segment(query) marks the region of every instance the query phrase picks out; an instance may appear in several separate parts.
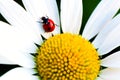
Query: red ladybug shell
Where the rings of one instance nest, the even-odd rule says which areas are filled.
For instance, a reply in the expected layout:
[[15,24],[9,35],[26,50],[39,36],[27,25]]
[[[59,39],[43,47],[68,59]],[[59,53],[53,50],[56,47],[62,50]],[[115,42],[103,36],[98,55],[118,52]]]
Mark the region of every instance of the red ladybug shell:
[[47,23],[45,23],[47,24],[43,23],[43,27],[46,33],[47,32],[51,32],[55,29],[55,25],[53,21],[54,20],[48,19]]

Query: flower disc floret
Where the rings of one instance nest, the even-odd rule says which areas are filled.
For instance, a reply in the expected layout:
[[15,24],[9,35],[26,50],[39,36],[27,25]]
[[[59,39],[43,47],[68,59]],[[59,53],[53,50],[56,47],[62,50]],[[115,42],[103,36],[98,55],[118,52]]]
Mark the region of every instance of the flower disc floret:
[[83,38],[79,35],[72,34],[68,33],[63,33],[65,34],[59,34],[52,37],[45,41],[41,46],[38,51],[38,54],[36,58],[37,69],[40,76],[42,80],[76,80],[95,80],[97,77],[99,73],[100,67],[100,63],[98,54],[96,50],[92,44],[88,41]]

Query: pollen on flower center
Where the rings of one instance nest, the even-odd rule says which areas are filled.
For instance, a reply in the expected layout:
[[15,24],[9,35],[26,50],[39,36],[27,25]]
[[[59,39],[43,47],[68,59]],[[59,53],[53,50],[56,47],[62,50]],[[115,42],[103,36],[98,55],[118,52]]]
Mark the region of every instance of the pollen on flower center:
[[100,68],[100,63],[97,51],[95,49],[91,43],[83,38],[79,35],[69,34],[70,33],[66,33],[62,34],[56,35],[50,38],[44,42],[41,46],[38,51],[38,54],[36,58],[36,63],[38,72],[40,76],[41,80],[75,80],[95,80],[97,78]]

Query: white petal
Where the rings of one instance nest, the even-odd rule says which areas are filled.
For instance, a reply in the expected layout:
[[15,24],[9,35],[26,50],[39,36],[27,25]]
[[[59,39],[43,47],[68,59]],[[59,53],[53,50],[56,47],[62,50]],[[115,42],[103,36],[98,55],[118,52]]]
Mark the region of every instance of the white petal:
[[104,80],[120,80],[120,69],[107,68],[107,69],[102,70],[100,76],[99,77]]
[[105,80],[99,77],[95,80]]
[[0,64],[11,64],[9,65],[14,64],[16,64],[11,61],[0,55]]
[[46,33],[42,34],[43,37],[47,39],[51,37],[52,35],[52,33],[50,33],[44,32]]
[[37,48],[32,40],[33,36],[32,38],[31,35],[27,33],[23,32],[20,30],[19,30],[16,28],[5,23],[0,21],[0,49],[10,50],[14,50],[12,51],[16,50],[29,53],[33,53],[37,51],[36,50]]
[[[47,16],[55,22],[55,24],[60,25],[59,17],[57,5],[55,0],[22,0],[25,6],[25,7],[30,14],[38,21],[39,21],[42,16]],[[60,27],[56,27],[54,31],[53,32],[54,34],[59,33],[60,33]],[[44,32],[43,33],[44,35]]]
[[29,34],[31,34],[31,36],[34,40],[34,42],[38,42],[40,39],[38,38],[40,38],[39,34],[43,32],[40,31],[42,31],[40,27],[41,27],[38,22],[33,19],[23,8],[14,1],[12,0],[0,0],[0,11],[1,13],[10,24],[14,26],[19,28],[19,29],[24,31]]
[[[27,11],[28,13],[29,11],[29,15],[30,13],[32,17],[33,16],[36,20],[40,19],[40,18],[43,14],[45,12],[41,11],[42,6],[41,8],[41,6],[42,2],[39,0],[34,0],[36,1],[30,0],[22,0],[23,3]],[[43,7],[44,10],[47,11],[45,9],[47,8]]]
[[[44,3],[43,5],[46,5],[47,10],[47,14],[46,15],[48,14],[49,18],[50,18],[56,23],[54,24],[60,25],[59,17],[57,3],[56,5],[56,0],[48,0],[44,1],[46,0],[40,0],[45,2]],[[42,6],[42,8],[43,8],[43,7]],[[45,14],[44,13],[44,15],[45,15]]]
[[59,17],[57,5],[55,0],[50,0],[52,1],[48,0],[44,1],[45,0],[34,0],[36,1],[32,0],[22,0],[25,7],[29,13],[31,13],[32,16],[35,16],[35,18],[39,19],[43,16],[48,16],[49,17],[55,21],[55,23],[59,25]]
[[98,51],[100,54],[101,55],[105,54],[109,52],[115,48],[119,46],[120,46],[120,24],[116,26],[108,35],[107,37],[106,35],[106,38],[101,45],[98,50]]
[[[14,27],[7,24],[1,21],[0,22],[0,49],[3,50],[1,49],[10,50],[14,50],[12,51],[20,49],[19,44],[21,42],[22,44],[22,41],[19,42],[19,41],[16,40],[18,40],[17,33],[18,32],[16,32]],[[22,35],[21,34],[21,36],[22,36]],[[20,40],[21,40],[21,39],[20,38]]]
[[[22,66],[31,67],[33,67],[34,63],[32,59],[32,56],[29,54],[25,54],[28,52],[30,52],[34,50],[35,49],[37,49],[33,46],[34,44],[30,41],[25,41],[27,40],[23,38],[26,37],[24,38],[28,37],[23,35],[18,35],[18,34],[14,27],[11,26],[5,23],[0,21],[0,56],[2,56],[6,58],[6,59],[11,61],[13,63],[18,64]],[[30,50],[31,49],[33,50]],[[24,60],[26,61],[23,61]]]
[[102,59],[101,64],[102,66],[116,68],[120,68],[120,51],[117,52],[110,55],[104,59]]
[[1,49],[0,52],[0,56],[3,56],[4,57],[11,62],[13,62],[9,64],[15,63],[13,64],[19,64],[17,65],[23,66],[29,68],[34,68],[35,65],[33,56],[32,55],[20,52],[13,50],[15,51],[11,50],[13,51],[9,50],[5,50]]
[[82,0],[68,0],[70,1],[65,0],[61,0],[61,18],[62,28],[63,32],[69,32],[73,33],[78,34],[80,30],[82,19],[82,11],[83,13],[82,8]]
[[[60,32],[60,23],[59,16],[58,9],[57,5],[56,0],[41,0],[44,1],[45,4],[47,9],[47,13],[46,16],[48,13],[49,18],[53,20],[56,25],[59,25],[57,26],[56,26],[54,31],[51,33],[55,34],[59,34]],[[42,6],[42,8],[43,8],[43,7]]]
[[[40,45],[41,45],[43,41],[42,42],[42,37],[41,39],[40,37],[38,42],[32,41],[37,39],[32,39],[35,37],[32,37],[32,33],[28,32],[30,33],[20,30],[17,30],[15,29],[16,32],[14,32],[15,36],[14,35],[12,39],[15,39],[13,40],[14,42],[15,45],[16,44],[16,49],[18,47],[19,50],[23,52],[30,53],[36,53],[37,46],[34,44],[36,43]],[[39,36],[41,37],[40,34]],[[8,36],[9,36],[9,35],[8,34]],[[16,42],[16,43],[15,43],[15,42]]]
[[105,26],[100,32],[95,39],[92,44],[97,48],[99,48],[105,39],[108,34],[118,25],[120,24],[120,14],[118,15],[114,18],[106,25]]
[[35,72],[31,69],[21,68],[16,68],[14,69],[13,69],[9,71],[2,76],[1,75],[0,80],[39,80],[37,76],[35,76],[31,75]]
[[110,21],[119,9],[120,7],[120,0],[101,0],[101,1],[96,8],[89,19],[86,25],[82,35],[83,35],[83,37],[87,38],[85,39],[90,39],[94,36],[103,28],[106,23]]

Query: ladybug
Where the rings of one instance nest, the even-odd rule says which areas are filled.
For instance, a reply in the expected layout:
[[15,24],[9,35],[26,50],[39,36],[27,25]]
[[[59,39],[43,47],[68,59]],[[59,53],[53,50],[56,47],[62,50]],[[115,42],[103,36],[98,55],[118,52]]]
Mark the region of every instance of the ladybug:
[[43,28],[45,31],[46,32],[50,32],[54,31],[55,27],[55,24],[53,20],[48,17],[43,17],[45,16],[41,17],[42,22],[41,23],[43,24]]

